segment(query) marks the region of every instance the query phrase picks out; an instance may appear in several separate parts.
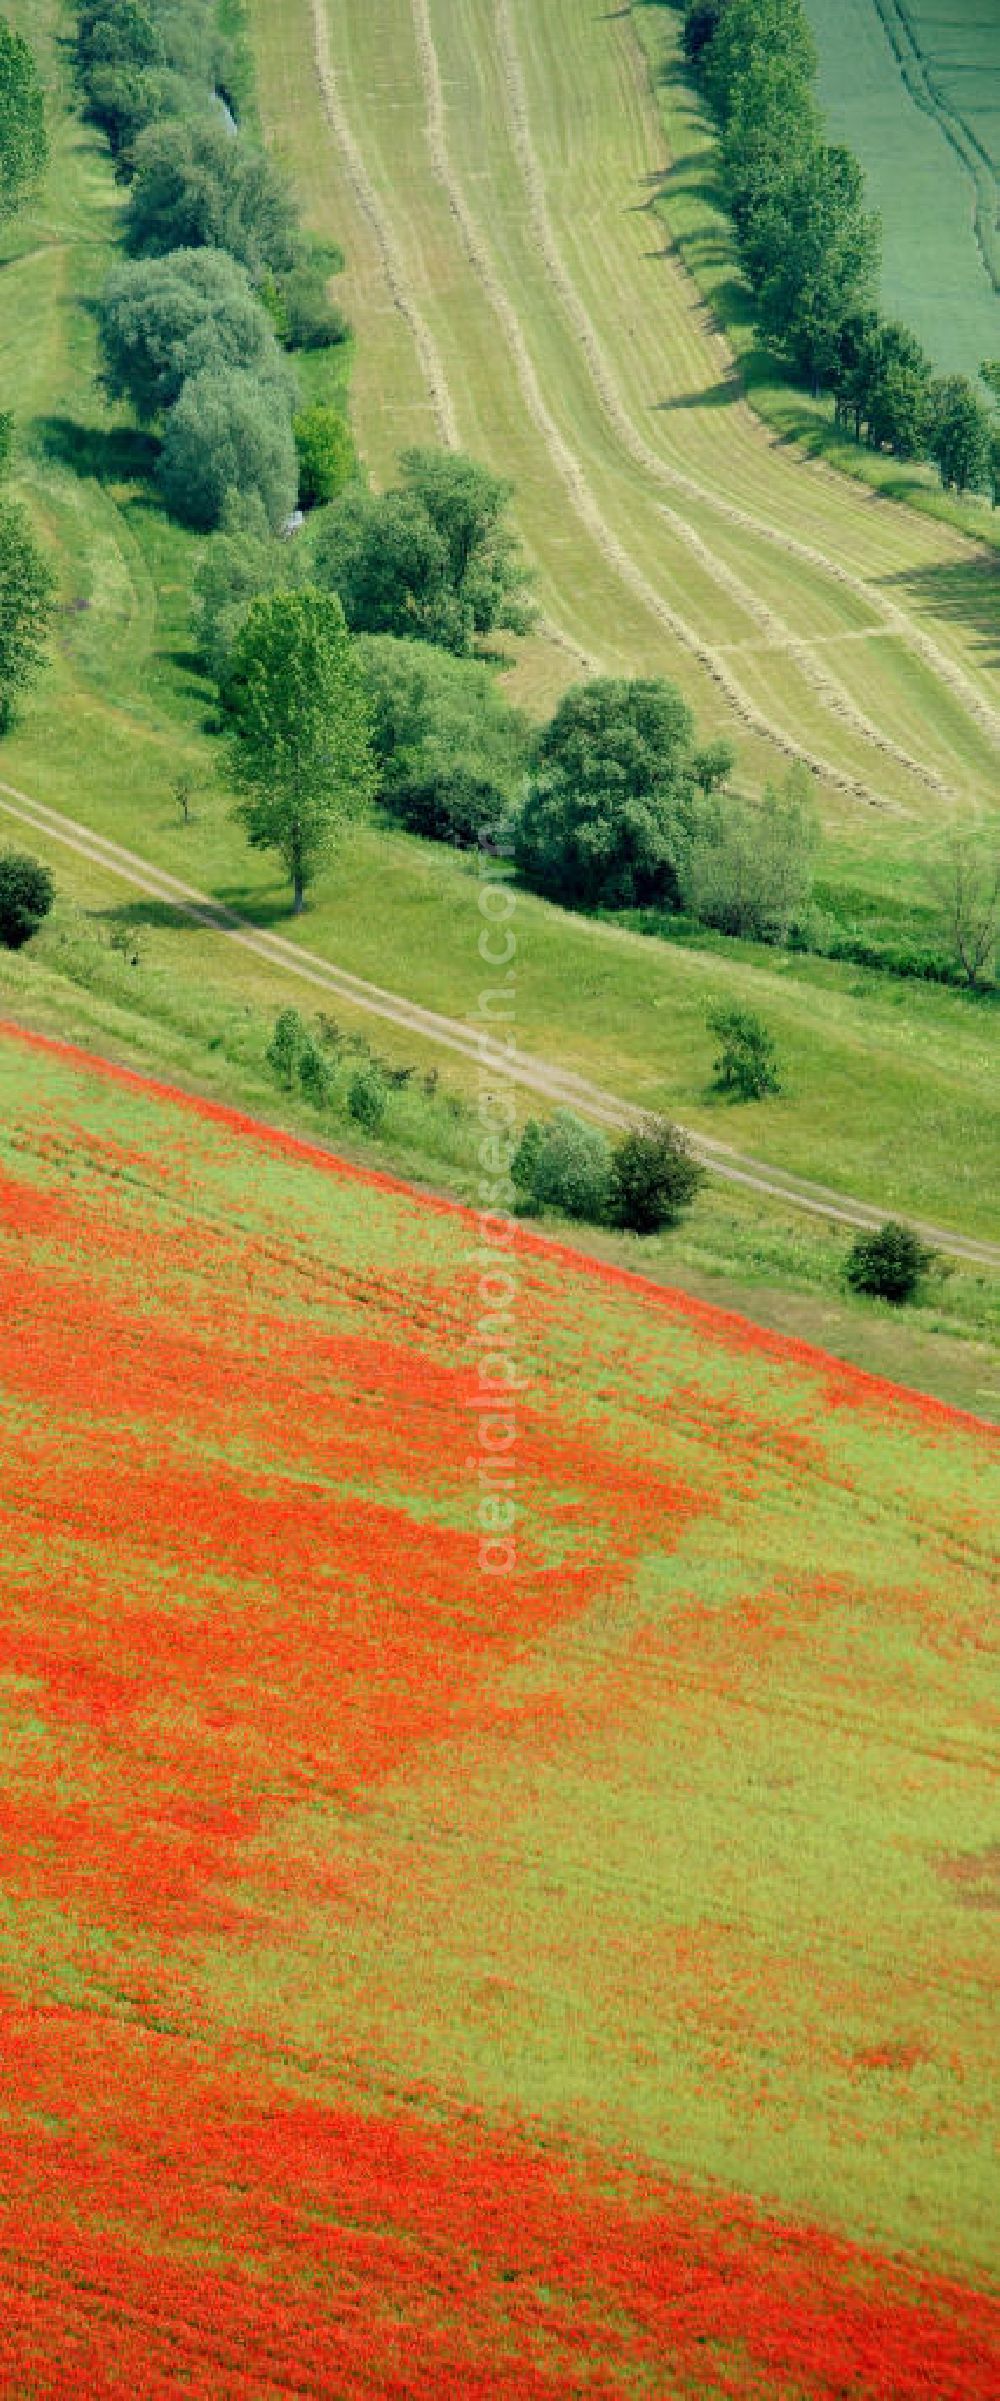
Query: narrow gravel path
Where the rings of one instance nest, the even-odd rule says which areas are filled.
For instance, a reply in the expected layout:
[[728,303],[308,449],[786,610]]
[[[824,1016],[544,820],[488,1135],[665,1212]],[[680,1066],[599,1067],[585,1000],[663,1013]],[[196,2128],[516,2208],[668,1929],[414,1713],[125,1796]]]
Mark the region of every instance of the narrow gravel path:
[[[477,1023],[443,1015],[369,982],[274,933],[260,929],[170,873],[0,780],[0,811],[121,878],[134,889],[163,902],[322,991],[479,1064],[483,1057],[481,1031]],[[691,1133],[692,1146],[710,1172],[729,1183],[776,1198],[828,1220],[862,1228],[882,1223],[885,1212],[821,1185],[790,1175],[711,1138]],[[502,1059],[505,1077],[556,1105],[569,1105],[616,1131],[641,1123],[645,1112],[569,1071],[519,1049]],[[989,1269],[1000,1270],[1000,1245],[915,1220],[911,1220],[922,1237],[938,1249]]]

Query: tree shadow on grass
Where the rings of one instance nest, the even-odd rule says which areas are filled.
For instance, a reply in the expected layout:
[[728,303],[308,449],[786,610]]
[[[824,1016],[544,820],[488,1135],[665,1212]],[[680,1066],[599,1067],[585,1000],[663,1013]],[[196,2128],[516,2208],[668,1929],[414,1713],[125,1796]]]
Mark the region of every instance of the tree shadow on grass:
[[661,412],[722,407],[730,407],[743,398],[743,387],[738,374],[733,373],[713,384],[700,390],[685,392],[657,401],[653,406]]
[[974,635],[980,664],[994,669],[1000,666],[1000,563],[995,552],[985,552],[968,561],[937,564],[880,578],[880,587],[934,618],[960,626]]
[[84,424],[64,414],[38,417],[34,422],[35,435],[43,455],[81,477],[89,477],[103,484],[131,484],[147,482],[155,466],[160,446],[154,436],[127,426],[106,429]]

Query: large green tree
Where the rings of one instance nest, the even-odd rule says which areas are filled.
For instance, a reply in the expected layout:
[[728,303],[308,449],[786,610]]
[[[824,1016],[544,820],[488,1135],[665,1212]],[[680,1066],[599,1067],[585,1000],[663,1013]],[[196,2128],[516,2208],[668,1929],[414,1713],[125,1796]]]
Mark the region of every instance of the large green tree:
[[728,752],[697,752],[692,714],[675,688],[665,681],[600,678],[569,689],[541,737],[516,840],[517,862],[531,886],[565,905],[624,907],[649,904],[676,907],[680,899],[679,866],[688,842],[698,791],[716,783],[732,761]]
[[256,279],[268,268],[280,272],[293,268],[303,251],[291,195],[268,155],[228,129],[217,113],[165,120],[151,124],[139,137],[133,152],[134,175],[125,216],[126,246],[133,256],[162,256],[177,248],[206,246],[230,252]]
[[819,143],[806,153],[785,185],[753,224],[759,259],[758,300],[761,328],[785,353],[798,374],[815,389],[836,382],[840,358],[839,336],[845,321],[857,315],[872,295],[878,270],[880,239],[878,219],[864,209],[864,175],[849,150]]
[[19,695],[40,666],[52,611],[53,577],[18,506],[0,499],[0,733],[11,723]]
[[157,258],[125,262],[111,274],[99,305],[98,326],[106,386],[112,399],[128,399],[147,424],[174,405],[186,379],[201,372],[240,369],[281,388],[289,411],[293,395],[290,370],[279,349],[270,318],[256,296],[245,269],[223,250],[187,247]]
[[271,528],[276,531],[294,511],[298,487],[298,466],[286,398],[280,390],[240,370],[208,371],[187,379],[167,419],[156,475],[168,506],[175,515],[196,528],[210,530],[220,525],[229,494],[259,495]]
[[44,172],[48,153],[42,88],[33,54],[23,38],[0,16],[0,221],[12,215]]
[[937,379],[930,387],[928,407],[929,421],[928,448],[938,467],[945,489],[985,491],[991,486],[991,420],[989,411],[968,379],[959,374]]
[[347,490],[333,503],[318,534],[315,554],[318,579],[340,594],[351,630],[425,640],[461,654],[469,652],[475,638],[499,629],[525,631],[533,616],[520,549],[507,521],[511,487],[472,460],[446,452],[414,450],[403,455],[401,485],[381,495]]
[[375,787],[368,701],[360,666],[337,598],[308,586],[298,592],[280,591],[252,602],[234,648],[233,729],[229,746],[230,771],[239,798],[237,812],[253,847],[278,851],[292,884],[294,912],[302,911],[306,890],[333,848],[339,827],[366,807]]

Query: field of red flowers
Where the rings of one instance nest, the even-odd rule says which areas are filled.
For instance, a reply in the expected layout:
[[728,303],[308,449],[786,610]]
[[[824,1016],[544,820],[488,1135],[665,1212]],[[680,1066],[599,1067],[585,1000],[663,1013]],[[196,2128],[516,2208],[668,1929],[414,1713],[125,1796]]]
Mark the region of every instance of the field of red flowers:
[[0,1027],[0,2389],[5,2401],[304,2395],[327,2401],[622,2401],[622,2396],[767,2396],[769,2401],[991,2401],[1000,2387],[1000,2317],[989,2285],[996,2221],[989,2077],[997,1865],[988,1812],[995,1726],[988,1620],[999,1442],[989,1428],[528,1234],[485,1261],[476,1220],[296,1141],[43,1039]]

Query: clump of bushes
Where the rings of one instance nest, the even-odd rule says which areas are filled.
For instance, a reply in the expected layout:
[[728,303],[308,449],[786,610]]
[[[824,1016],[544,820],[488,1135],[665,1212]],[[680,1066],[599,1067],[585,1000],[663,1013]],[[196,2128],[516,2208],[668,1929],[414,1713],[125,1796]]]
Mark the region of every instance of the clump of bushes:
[[612,1162],[609,1143],[601,1131],[562,1108],[545,1124],[529,1119],[511,1165],[511,1180],[528,1206],[536,1210],[552,1209],[574,1218],[599,1222],[606,1217],[610,1195]]
[[937,1255],[909,1227],[899,1221],[887,1220],[876,1231],[860,1234],[853,1243],[846,1262],[846,1280],[854,1291],[900,1305],[914,1298]]
[[599,1128],[589,1125],[567,1110],[560,1110],[546,1124],[528,1120],[509,1172],[524,1205],[532,1211],[554,1210],[578,1220],[611,1224],[646,1236],[676,1221],[698,1191],[704,1174],[683,1131],[663,1118],[652,1118],[626,1133],[613,1148]]
[[641,1235],[649,1235],[677,1222],[683,1211],[691,1204],[704,1179],[704,1171],[683,1131],[665,1119],[655,1118],[625,1134],[613,1153],[610,1212],[612,1223]]
[[781,1085],[776,1049],[769,1032],[757,1014],[747,1008],[718,1006],[709,1012],[708,1025],[722,1045],[714,1066],[716,1087],[739,1100],[753,1100],[780,1093]]
[[8,949],[20,949],[33,937],[52,907],[55,895],[54,881],[48,868],[30,855],[8,850],[0,853],[0,941]]

